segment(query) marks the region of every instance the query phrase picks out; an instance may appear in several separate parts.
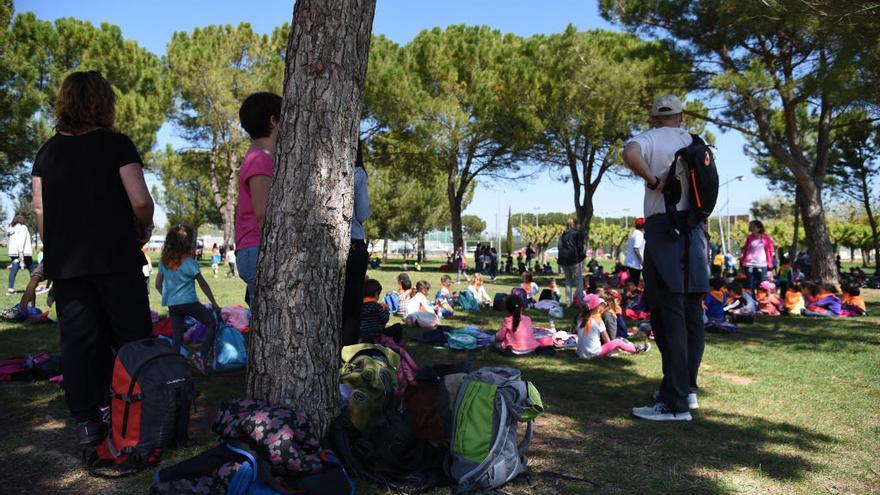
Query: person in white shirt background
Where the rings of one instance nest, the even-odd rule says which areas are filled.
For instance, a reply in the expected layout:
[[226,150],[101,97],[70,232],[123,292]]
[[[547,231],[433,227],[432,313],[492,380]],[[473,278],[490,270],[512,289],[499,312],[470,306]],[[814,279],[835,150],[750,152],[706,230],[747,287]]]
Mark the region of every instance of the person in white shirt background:
[[625,252],[625,263],[629,276],[628,280],[633,282],[638,287],[643,266],[645,241],[644,234],[645,218],[638,218],[635,222],[634,229],[628,241]]
[[26,268],[30,274],[33,274],[34,269],[31,234],[25,222],[25,218],[21,213],[17,213],[14,217],[7,231],[8,237],[8,252],[11,262],[9,266],[10,272],[8,282],[7,294],[15,294],[14,286],[18,271],[22,268]]

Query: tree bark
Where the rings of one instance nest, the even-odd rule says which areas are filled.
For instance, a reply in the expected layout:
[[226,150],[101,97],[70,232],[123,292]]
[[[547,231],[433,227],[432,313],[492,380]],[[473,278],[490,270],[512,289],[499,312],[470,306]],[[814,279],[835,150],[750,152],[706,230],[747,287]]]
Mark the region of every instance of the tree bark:
[[809,195],[805,190],[801,200],[801,214],[804,223],[805,231],[809,233],[805,239],[811,259],[811,279],[817,283],[838,285],[839,278],[836,267],[835,253],[829,238],[821,196],[821,190],[813,188]]
[[799,238],[799,230],[800,214],[799,210],[800,206],[800,200],[799,198],[800,194],[796,188],[795,194],[795,198],[793,211],[794,215],[794,228],[792,245],[791,245],[789,253],[789,259],[793,264],[797,258]]
[[390,241],[386,236],[383,241],[383,263],[387,263],[388,259],[389,251],[389,245]]
[[425,231],[420,231],[417,236],[417,262],[421,263],[425,261]]
[[[871,230],[874,253],[875,269],[880,273],[880,236],[878,236],[878,224],[871,205],[871,193],[867,175],[866,164],[863,163],[859,174],[860,180],[863,206],[864,206]],[[867,253],[863,253],[863,261],[868,257]]]
[[353,204],[353,172],[375,0],[296,0],[288,43],[282,112],[277,145],[275,176],[271,187],[255,283],[253,333],[247,384],[248,396],[272,403],[295,407],[309,414],[317,433],[323,438],[332,419],[338,414],[338,380],[341,307],[346,261],[350,244],[350,226]]
[[463,229],[461,217],[461,202],[456,193],[454,185],[450,184],[447,189],[448,201],[449,199],[451,227],[453,238],[453,252],[457,252],[458,247],[464,247]]

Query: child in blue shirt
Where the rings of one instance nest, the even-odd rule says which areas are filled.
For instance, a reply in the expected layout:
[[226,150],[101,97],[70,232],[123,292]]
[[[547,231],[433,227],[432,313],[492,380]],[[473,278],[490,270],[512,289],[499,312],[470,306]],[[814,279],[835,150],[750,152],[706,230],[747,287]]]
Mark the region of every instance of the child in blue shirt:
[[727,296],[723,290],[724,280],[716,277],[709,280],[710,290],[705,299],[706,316],[711,321],[723,321],[725,317],[724,309],[727,302]]
[[200,352],[193,353],[190,357],[191,362],[201,373],[206,374],[211,362],[211,355],[218,323],[212,312],[199,302],[195,289],[196,280],[215,311],[219,311],[219,307],[207,283],[201,274],[199,265],[192,257],[195,245],[194,232],[189,226],[178,225],[168,231],[162,251],[156,283],[156,288],[162,296],[162,305],[168,307],[173,329],[173,347],[175,352],[179,352],[186,326],[185,318],[189,316],[204,324],[206,328]]

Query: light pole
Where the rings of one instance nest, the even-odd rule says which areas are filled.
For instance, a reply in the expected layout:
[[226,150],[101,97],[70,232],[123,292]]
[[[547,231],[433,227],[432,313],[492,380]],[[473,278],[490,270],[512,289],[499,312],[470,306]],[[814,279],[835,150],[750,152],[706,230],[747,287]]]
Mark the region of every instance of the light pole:
[[742,175],[740,175],[727,180],[718,187],[725,186],[726,190],[726,194],[727,198],[726,207],[727,239],[727,249],[731,251],[731,244],[730,235],[731,231],[729,206],[730,208],[729,193],[729,183],[736,181],[742,181],[746,178]]
[[622,210],[625,214],[625,229],[628,229],[628,213],[630,210],[630,208],[625,208]]

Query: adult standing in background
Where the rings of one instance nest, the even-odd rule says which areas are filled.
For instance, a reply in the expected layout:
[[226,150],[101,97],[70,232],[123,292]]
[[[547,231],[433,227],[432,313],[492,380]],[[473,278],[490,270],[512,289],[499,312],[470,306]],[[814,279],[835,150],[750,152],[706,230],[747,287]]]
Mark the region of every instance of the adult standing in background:
[[[704,348],[703,297],[708,291],[707,241],[702,223],[689,227],[685,220],[689,206],[688,189],[682,166],[677,168],[677,176],[666,176],[676,152],[692,143],[692,136],[680,127],[683,120],[681,101],[675,95],[664,95],[655,100],[650,113],[653,128],[635,137],[626,144],[622,153],[624,162],[633,173],[645,181],[644,214],[645,218],[645,254],[643,268],[645,292],[656,342],[661,352],[663,376],[661,385],[648,406],[633,408],[633,416],[658,421],[691,421],[690,409],[697,409],[697,376]],[[680,180],[682,193],[677,206],[676,226],[682,231],[677,235],[666,213],[663,191],[664,181]]]
[[[586,258],[584,233],[580,230],[580,226],[575,219],[568,219],[566,229],[561,236],[558,243],[558,263],[563,269],[565,281],[565,291],[568,307],[572,307],[577,299],[583,296],[583,269],[582,262]],[[577,290],[572,298],[572,285]]]
[[627,243],[624,264],[627,268],[629,276],[627,280],[632,282],[637,286],[639,285],[643,266],[645,245],[644,230],[646,218],[638,218],[635,222],[633,231]]
[[26,268],[30,274],[33,274],[34,268],[32,253],[32,240],[30,231],[25,222],[24,214],[16,213],[7,231],[8,237],[8,254],[11,260],[10,271],[8,282],[7,294],[15,294],[15,282],[18,271],[22,268]]
[[356,155],[356,159],[354,171],[354,202],[351,226],[351,242],[346,267],[346,275],[344,292],[342,304],[342,331],[341,346],[351,345],[358,342],[360,331],[360,312],[362,303],[368,263],[368,254],[365,239],[365,233],[364,222],[368,220],[371,214],[367,183],[367,175],[364,168],[361,142],[359,140]]
[[759,220],[754,220],[749,223],[750,233],[745,242],[742,249],[742,265],[746,272],[747,278],[746,286],[754,293],[757,289],[759,284],[765,280],[767,275],[767,271],[773,269],[775,265],[775,247],[773,239],[765,233],[763,223]]
[[275,150],[282,100],[281,95],[265,92],[259,92],[248,95],[239,110],[239,118],[242,126],[250,137],[252,142],[241,164],[238,180],[238,201],[235,213],[235,242],[239,276],[247,285],[245,300],[251,307],[255,289],[254,282],[261,238],[261,229],[265,217],[268,201],[268,195],[273,175]]
[[63,82],[54,106],[56,133],[39,150],[33,165],[33,204],[39,231],[45,247],[44,269],[46,278],[53,280],[59,319],[61,357],[66,402],[77,423],[75,433],[80,445],[100,443],[106,433],[106,425],[102,422],[101,407],[107,405],[114,358],[111,349],[150,336],[151,322],[148,293],[143,276],[144,255],[140,249],[151,237],[154,204],[144,179],[142,160],[132,141],[127,136],[113,131],[115,116],[115,96],[113,88],[97,71],[71,73]]
[[463,280],[467,281],[467,277],[466,273],[467,265],[466,256],[464,252],[463,247],[459,246],[456,251],[453,262],[453,268],[457,271],[456,284],[461,283],[462,279]]

